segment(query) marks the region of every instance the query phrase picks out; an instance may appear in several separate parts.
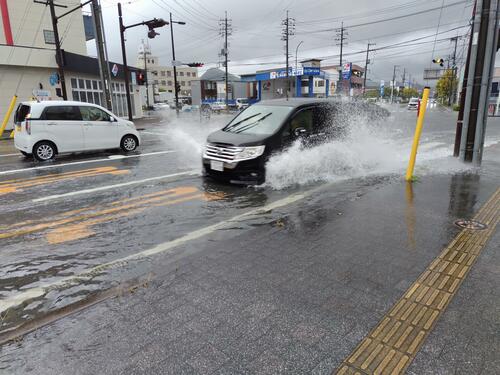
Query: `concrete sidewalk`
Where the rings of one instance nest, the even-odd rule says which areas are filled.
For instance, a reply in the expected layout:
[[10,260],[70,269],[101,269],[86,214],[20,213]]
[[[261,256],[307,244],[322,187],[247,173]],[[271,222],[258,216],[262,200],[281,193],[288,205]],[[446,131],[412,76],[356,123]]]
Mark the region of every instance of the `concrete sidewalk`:
[[[339,369],[341,365],[385,318],[398,301],[441,252],[461,231],[453,221],[472,217],[500,186],[500,163],[486,162],[481,172],[426,176],[409,186],[399,177],[346,182],[328,186],[314,197],[271,213],[263,221],[218,232],[175,249],[173,253],[154,257],[147,267],[151,277],[147,284],[130,294],[111,299],[57,321],[2,347],[0,357],[1,373],[72,374],[330,374]],[[500,374],[500,291],[500,267],[498,229],[486,243],[476,263],[434,325],[420,350],[403,366],[409,374]]]

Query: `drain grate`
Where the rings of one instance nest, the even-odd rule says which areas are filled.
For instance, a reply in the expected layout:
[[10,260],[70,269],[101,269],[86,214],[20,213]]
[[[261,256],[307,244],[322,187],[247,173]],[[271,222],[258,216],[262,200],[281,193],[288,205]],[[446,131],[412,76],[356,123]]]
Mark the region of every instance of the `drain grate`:
[[487,225],[478,221],[474,220],[473,220],[460,219],[455,221],[455,225],[459,227],[464,229],[477,230],[483,230],[487,229]]

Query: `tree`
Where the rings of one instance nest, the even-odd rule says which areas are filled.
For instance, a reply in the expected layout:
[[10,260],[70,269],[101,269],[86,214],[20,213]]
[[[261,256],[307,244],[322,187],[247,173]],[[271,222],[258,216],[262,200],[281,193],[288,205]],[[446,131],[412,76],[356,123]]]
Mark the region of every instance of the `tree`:
[[451,69],[447,69],[438,81],[436,87],[436,91],[438,99],[444,104],[447,103],[449,106],[451,103],[451,99],[453,95],[457,88],[457,80],[453,70]]
[[405,99],[408,99],[414,97],[419,97],[419,93],[417,89],[415,88],[406,87],[402,90],[400,90],[400,96]]

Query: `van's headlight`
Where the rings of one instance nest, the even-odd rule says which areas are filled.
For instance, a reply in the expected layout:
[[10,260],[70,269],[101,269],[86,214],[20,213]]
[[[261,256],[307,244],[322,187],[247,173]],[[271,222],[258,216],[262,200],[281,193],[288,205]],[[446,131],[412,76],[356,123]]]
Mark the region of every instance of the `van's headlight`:
[[235,155],[234,160],[251,159],[257,158],[263,154],[265,149],[265,144],[260,146],[244,147],[243,151]]

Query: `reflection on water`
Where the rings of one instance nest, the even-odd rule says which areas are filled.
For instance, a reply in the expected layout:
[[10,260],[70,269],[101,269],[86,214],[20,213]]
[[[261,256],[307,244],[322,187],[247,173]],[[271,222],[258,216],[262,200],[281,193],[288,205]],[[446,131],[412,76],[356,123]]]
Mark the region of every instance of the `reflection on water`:
[[450,183],[450,191],[449,214],[451,218],[471,218],[475,211],[475,207],[478,202],[478,200],[480,177],[479,173],[473,172],[472,171],[468,173],[459,173],[452,175]]
[[415,230],[416,220],[414,202],[414,196],[413,183],[408,181],[406,183],[405,195],[406,199],[405,215],[405,219],[407,228],[408,240],[408,245],[411,250],[415,250],[416,246],[415,235]]

